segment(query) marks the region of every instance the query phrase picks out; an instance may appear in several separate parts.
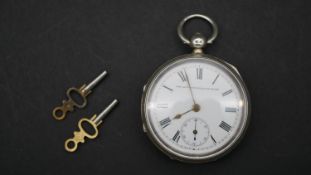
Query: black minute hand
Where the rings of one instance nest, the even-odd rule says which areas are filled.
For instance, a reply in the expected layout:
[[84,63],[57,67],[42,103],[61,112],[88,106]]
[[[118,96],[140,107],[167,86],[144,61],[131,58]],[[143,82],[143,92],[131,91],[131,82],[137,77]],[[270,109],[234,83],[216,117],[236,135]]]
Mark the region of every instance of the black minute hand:
[[196,104],[193,94],[191,86],[189,80],[189,78],[185,69],[184,70],[186,77],[187,84],[188,84],[191,95],[194,105]]
[[200,105],[196,103],[194,97],[191,85],[190,84],[189,78],[185,69],[184,70],[185,74],[187,83],[188,84],[191,95],[193,102],[193,111],[196,112],[200,111]]

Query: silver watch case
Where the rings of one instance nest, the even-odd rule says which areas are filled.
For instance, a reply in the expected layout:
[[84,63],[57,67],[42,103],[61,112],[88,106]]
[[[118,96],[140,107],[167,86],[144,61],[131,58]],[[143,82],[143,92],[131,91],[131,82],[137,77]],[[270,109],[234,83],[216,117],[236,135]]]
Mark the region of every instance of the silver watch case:
[[[193,163],[203,163],[213,161],[218,159],[228,153],[234,148],[236,147],[243,137],[249,124],[250,116],[251,109],[250,98],[248,91],[244,82],[240,74],[237,69],[237,68],[221,59],[210,55],[199,53],[201,54],[188,54],[179,56],[168,61],[158,68],[149,79],[147,83],[143,89],[143,93],[141,101],[141,114],[143,125],[143,129],[149,138],[154,144],[160,150],[172,159],[178,160],[182,162]],[[199,156],[191,156],[182,154],[171,148],[163,143],[158,137],[152,128],[152,127],[146,113],[146,100],[147,94],[151,84],[153,81],[161,71],[171,64],[177,61],[185,59],[190,59],[192,58],[196,58],[208,59],[216,62],[222,65],[230,72],[232,76],[239,84],[241,88],[245,101],[245,117],[240,126],[241,126],[237,132],[235,137],[230,140],[222,149],[219,149],[210,154],[203,156],[197,157]]]

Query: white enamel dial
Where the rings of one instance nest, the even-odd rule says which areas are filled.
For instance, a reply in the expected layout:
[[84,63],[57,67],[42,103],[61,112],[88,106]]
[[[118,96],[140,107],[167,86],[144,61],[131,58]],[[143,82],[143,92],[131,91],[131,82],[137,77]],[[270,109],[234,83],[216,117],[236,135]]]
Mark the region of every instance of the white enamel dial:
[[245,88],[238,78],[238,74],[233,72],[228,66],[213,59],[195,58],[191,58],[184,59],[179,59],[170,63],[156,73],[148,85],[145,94],[143,108],[147,131],[152,138],[166,153],[174,155],[173,157],[198,160],[212,158],[222,154],[235,144],[242,134],[245,127],[248,116],[247,106],[248,104]]

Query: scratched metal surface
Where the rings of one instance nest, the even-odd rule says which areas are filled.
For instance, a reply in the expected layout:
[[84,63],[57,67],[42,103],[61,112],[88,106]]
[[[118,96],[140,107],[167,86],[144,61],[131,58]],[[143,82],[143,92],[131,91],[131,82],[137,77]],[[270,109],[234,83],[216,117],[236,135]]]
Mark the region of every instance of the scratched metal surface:
[[[218,0],[202,1],[187,0],[183,1],[101,1],[97,0],[83,1],[4,1],[0,1],[0,119],[0,174],[126,174],[133,173],[150,174],[289,174],[300,173],[307,170],[311,160],[310,113],[311,60],[310,45],[310,2],[302,0],[264,1],[260,0],[250,1],[243,0],[231,1]],[[220,29],[220,37],[206,51],[237,66],[246,81],[252,98],[252,119],[246,136],[236,149],[224,158],[212,163],[200,165],[184,164],[171,160],[155,148],[142,131],[140,116],[140,99],[143,85],[155,69],[170,58],[189,52],[191,50],[182,44],[176,34],[176,27],[180,19],[191,13],[201,13],[209,15],[216,21]],[[110,115],[99,130],[99,137],[81,146],[76,154],[68,154],[63,147],[64,141],[72,135],[80,118],[100,112],[113,98],[119,98],[120,104]],[[79,86],[89,81],[104,69],[110,74],[102,83],[95,88],[88,99],[89,105],[84,109],[77,110],[60,123],[51,117],[52,109],[58,105],[65,96],[65,90],[72,86]],[[188,32],[205,29],[203,24],[198,22],[198,27],[188,27]]]

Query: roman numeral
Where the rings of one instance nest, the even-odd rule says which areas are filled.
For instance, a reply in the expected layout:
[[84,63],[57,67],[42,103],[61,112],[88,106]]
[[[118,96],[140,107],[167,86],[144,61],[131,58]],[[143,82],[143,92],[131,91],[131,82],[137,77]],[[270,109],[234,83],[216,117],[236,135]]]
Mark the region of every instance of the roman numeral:
[[172,140],[178,143],[178,142],[180,138],[180,131],[178,130],[173,137]]
[[216,144],[216,142],[215,138],[211,135],[210,136],[211,138],[214,143]]
[[182,81],[185,82],[187,79],[186,74],[185,76],[184,72],[180,71],[179,73],[178,71],[178,74]]
[[170,124],[171,120],[169,117],[166,118],[160,121],[160,126],[161,124],[162,128],[164,128],[168,126]]
[[230,131],[231,127],[230,125],[223,121],[222,121],[219,126],[221,128],[228,132]]
[[201,68],[196,68],[196,72],[197,78],[198,80],[202,80],[203,76],[203,69]]
[[164,88],[172,92],[174,90],[164,85],[163,86]]
[[214,79],[212,83],[212,85],[214,85],[219,76],[219,73]]
[[231,89],[227,91],[222,94],[223,96],[230,95],[228,94],[232,93],[232,89]]
[[237,112],[237,108],[229,107],[225,107],[225,112]]

